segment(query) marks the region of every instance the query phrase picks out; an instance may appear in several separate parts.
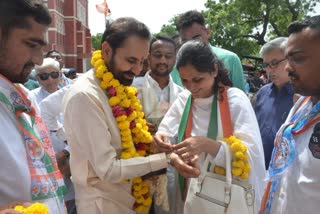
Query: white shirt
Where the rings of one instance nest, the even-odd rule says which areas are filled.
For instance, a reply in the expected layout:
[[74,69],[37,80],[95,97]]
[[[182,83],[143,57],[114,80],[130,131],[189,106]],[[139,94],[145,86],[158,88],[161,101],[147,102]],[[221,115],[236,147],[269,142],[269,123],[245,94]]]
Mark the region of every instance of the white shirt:
[[139,77],[135,79],[132,85],[138,89],[138,97],[140,100],[143,107],[143,112],[145,113],[145,117],[151,119],[162,118],[166,113],[174,101],[177,97],[177,96],[183,89],[182,87],[174,83],[170,75],[168,84],[165,88],[161,89],[159,85],[150,75],[150,71],[145,74],[145,77]]
[[[275,194],[271,209],[271,213],[284,214],[319,213],[320,195],[320,159],[315,158],[309,148],[310,137],[311,137],[315,125],[320,122],[320,120],[304,132],[298,135],[293,135],[297,155],[289,169],[282,174],[278,190]],[[294,105],[290,112],[286,122],[290,119],[293,113],[297,109],[298,105]],[[309,100],[309,110],[312,106],[312,102]],[[303,99],[304,97],[299,98]]]
[[[1,165],[0,188],[0,206],[1,206],[13,201],[32,201],[31,194],[31,179],[28,162],[26,156],[25,143],[21,132],[18,127],[16,118],[12,111],[2,102],[0,102],[0,161]],[[63,208],[56,205],[61,206],[61,202],[57,203],[56,200],[49,200],[45,201],[50,213],[60,213],[59,209]],[[28,114],[22,113],[24,118],[31,126],[31,121]],[[22,86],[21,87],[30,99],[30,91]],[[31,99],[32,104],[36,102]]]
[[63,119],[62,104],[63,98],[70,85],[65,87],[64,87],[53,93],[41,101],[40,106],[39,104],[42,118],[45,122],[47,126],[48,130],[55,131],[57,131],[57,136],[60,140],[65,141],[66,139],[65,133],[63,127]]
[[30,91],[30,95],[36,102],[39,107],[40,102],[45,98],[51,94],[43,87],[41,86],[38,88],[34,89]]

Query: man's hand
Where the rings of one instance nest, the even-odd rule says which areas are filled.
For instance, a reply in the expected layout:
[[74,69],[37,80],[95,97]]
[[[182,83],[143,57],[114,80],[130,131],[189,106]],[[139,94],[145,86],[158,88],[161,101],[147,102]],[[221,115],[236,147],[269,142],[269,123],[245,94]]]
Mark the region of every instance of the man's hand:
[[159,152],[163,152],[168,153],[173,151],[173,145],[171,145],[168,141],[168,137],[166,135],[162,134],[156,134],[154,137],[153,143],[153,147]]
[[7,204],[0,207],[0,214],[19,214],[22,212],[16,211],[13,209],[17,206],[19,206],[27,207],[33,204],[30,202],[12,201],[14,202],[11,202]]
[[62,151],[57,153],[56,154],[56,158],[58,166],[60,171],[64,176],[69,178],[71,175],[71,173],[68,159],[67,155],[63,152]]
[[157,131],[157,126],[155,124],[148,122],[147,121],[148,131],[152,134],[150,135],[154,135]]
[[0,211],[0,214],[21,214],[21,212],[17,211],[16,211],[13,209],[7,209]]
[[190,157],[190,159],[188,163],[184,162],[179,155],[175,154],[176,153],[171,153],[170,155],[171,163],[177,170],[181,175],[187,178],[196,177],[198,177],[200,174],[200,168],[198,164],[197,165],[198,157],[199,156],[196,156]]

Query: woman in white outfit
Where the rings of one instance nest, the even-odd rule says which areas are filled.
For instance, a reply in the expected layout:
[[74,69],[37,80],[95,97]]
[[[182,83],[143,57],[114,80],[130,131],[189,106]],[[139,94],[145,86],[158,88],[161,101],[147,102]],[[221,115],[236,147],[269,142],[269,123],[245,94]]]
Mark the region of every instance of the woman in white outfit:
[[[222,63],[207,45],[201,42],[195,41],[189,41],[182,46],[177,55],[177,61],[176,65],[178,69],[183,83],[187,90],[182,91],[167,113],[161,123],[155,138],[155,145],[159,150],[169,152],[173,150],[177,153],[185,160],[198,154],[200,166],[204,163],[205,155],[209,154],[212,162],[214,161],[216,165],[225,166],[224,159],[225,151],[218,141],[223,138],[223,134],[221,118],[221,110],[218,104],[223,98],[223,91],[227,97],[234,136],[242,141],[243,144],[247,147],[248,161],[251,166],[251,170],[248,180],[254,187],[257,207],[259,207],[264,187],[265,172],[264,165],[264,156],[259,129],[255,115],[248,98],[240,89],[233,88],[227,72]],[[197,180],[195,178],[189,180],[189,188],[181,188],[182,195],[186,196],[186,190],[190,191],[192,186]],[[187,127],[180,124],[189,120],[191,121]],[[216,136],[212,138],[212,130],[216,128]],[[187,117],[184,116],[188,110]],[[190,129],[189,135],[186,131]],[[181,137],[181,132],[185,133]]]

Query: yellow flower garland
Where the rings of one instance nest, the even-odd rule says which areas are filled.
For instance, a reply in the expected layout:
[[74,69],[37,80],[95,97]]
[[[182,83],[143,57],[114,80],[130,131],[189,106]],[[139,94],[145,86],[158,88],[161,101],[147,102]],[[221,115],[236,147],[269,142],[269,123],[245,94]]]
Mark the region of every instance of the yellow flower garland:
[[21,212],[25,214],[49,214],[49,211],[45,204],[36,202],[37,203],[35,203],[30,206],[25,208],[26,207],[20,206],[15,206],[14,210],[17,211]]
[[[101,54],[101,50],[98,50],[93,53],[91,63],[95,69],[95,74],[97,78],[101,80],[100,86],[102,89],[107,91],[107,95],[109,99],[109,103],[112,109],[113,114],[117,122],[118,127],[120,131],[122,147],[121,158],[126,159],[148,155],[149,146],[152,140],[152,136],[148,131],[148,127],[142,111],[142,106],[137,96],[137,89],[130,86],[124,86],[116,79],[114,77],[112,73],[108,71]],[[150,194],[150,188],[147,183],[139,177],[132,180],[132,193],[135,198],[134,210],[137,212],[148,212],[152,201],[152,198]]]
[[[232,135],[228,138],[221,139],[229,145],[232,152],[232,175],[240,178],[244,180],[248,179],[251,170],[251,166],[248,161],[249,157],[247,153],[247,148],[239,139]],[[225,175],[225,168],[219,166],[215,166],[214,168],[214,172],[218,174]]]

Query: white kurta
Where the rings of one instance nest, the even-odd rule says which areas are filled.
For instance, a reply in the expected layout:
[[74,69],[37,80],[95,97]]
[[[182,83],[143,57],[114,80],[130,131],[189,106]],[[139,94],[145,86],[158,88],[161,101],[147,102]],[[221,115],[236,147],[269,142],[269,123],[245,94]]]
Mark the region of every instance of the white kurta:
[[[264,154],[259,129],[255,115],[249,100],[245,94],[240,90],[236,88],[229,88],[227,92],[230,110],[231,121],[233,126],[233,134],[243,142],[248,148],[249,162],[252,167],[250,174],[249,181],[254,187],[256,195],[256,204],[259,208],[265,184],[264,180],[266,175],[264,164]],[[177,143],[178,129],[180,120],[187,100],[190,94],[189,90],[184,90],[179,96],[165,116],[160,125],[158,131],[160,133],[165,133],[170,137],[171,143]],[[207,132],[209,124],[208,118],[210,118],[213,95],[212,97],[195,99],[192,107],[193,113],[193,120],[191,136],[207,136]],[[225,166],[224,151],[222,146],[215,158],[215,163],[221,166]],[[222,139],[222,130],[218,128],[218,135],[217,139]],[[218,127],[222,127],[221,122],[220,113],[218,116]],[[199,161],[201,166],[204,161],[204,154],[202,154]],[[198,181],[194,177],[190,182],[190,183]],[[219,105],[218,107],[218,113],[219,111]]]
[[110,108],[106,94],[99,86],[99,81],[95,76],[93,70],[90,70],[76,81],[64,97],[64,124],[66,131],[69,144],[71,148],[71,154],[70,161],[73,181],[75,186],[77,210],[79,214],[113,213],[114,214],[131,214],[135,213],[132,209],[134,199],[131,193],[131,183],[123,182],[127,179],[131,179],[167,167],[166,157],[164,153],[142,157],[127,159],[120,159],[121,147],[121,140],[119,130],[115,119]]
[[[320,195],[320,159],[314,157],[309,147],[310,138],[313,132],[314,126],[318,123],[315,123],[304,132],[298,135],[293,135],[297,155],[289,169],[282,174],[278,190],[275,194],[271,209],[271,213],[284,214],[319,213]],[[287,119],[286,123],[288,122],[292,115],[296,110],[299,105],[295,105],[291,110]],[[310,100],[308,104],[309,109],[313,108]],[[299,98],[303,100],[303,97]],[[306,112],[307,115],[310,112]]]
[[[172,78],[170,77],[168,85],[162,89],[160,88],[158,83],[150,75],[150,71],[145,74],[145,77],[140,77],[136,78],[132,85],[138,89],[138,97],[143,105],[143,109],[146,119],[150,122],[159,125],[163,117],[177,97],[178,94],[183,91],[183,88],[173,82]],[[169,211],[167,212],[163,210],[160,206],[154,206],[155,214],[182,214],[183,210],[181,208],[183,205],[178,188],[177,177],[177,173],[173,166],[169,166],[167,169],[167,187],[169,206]]]

